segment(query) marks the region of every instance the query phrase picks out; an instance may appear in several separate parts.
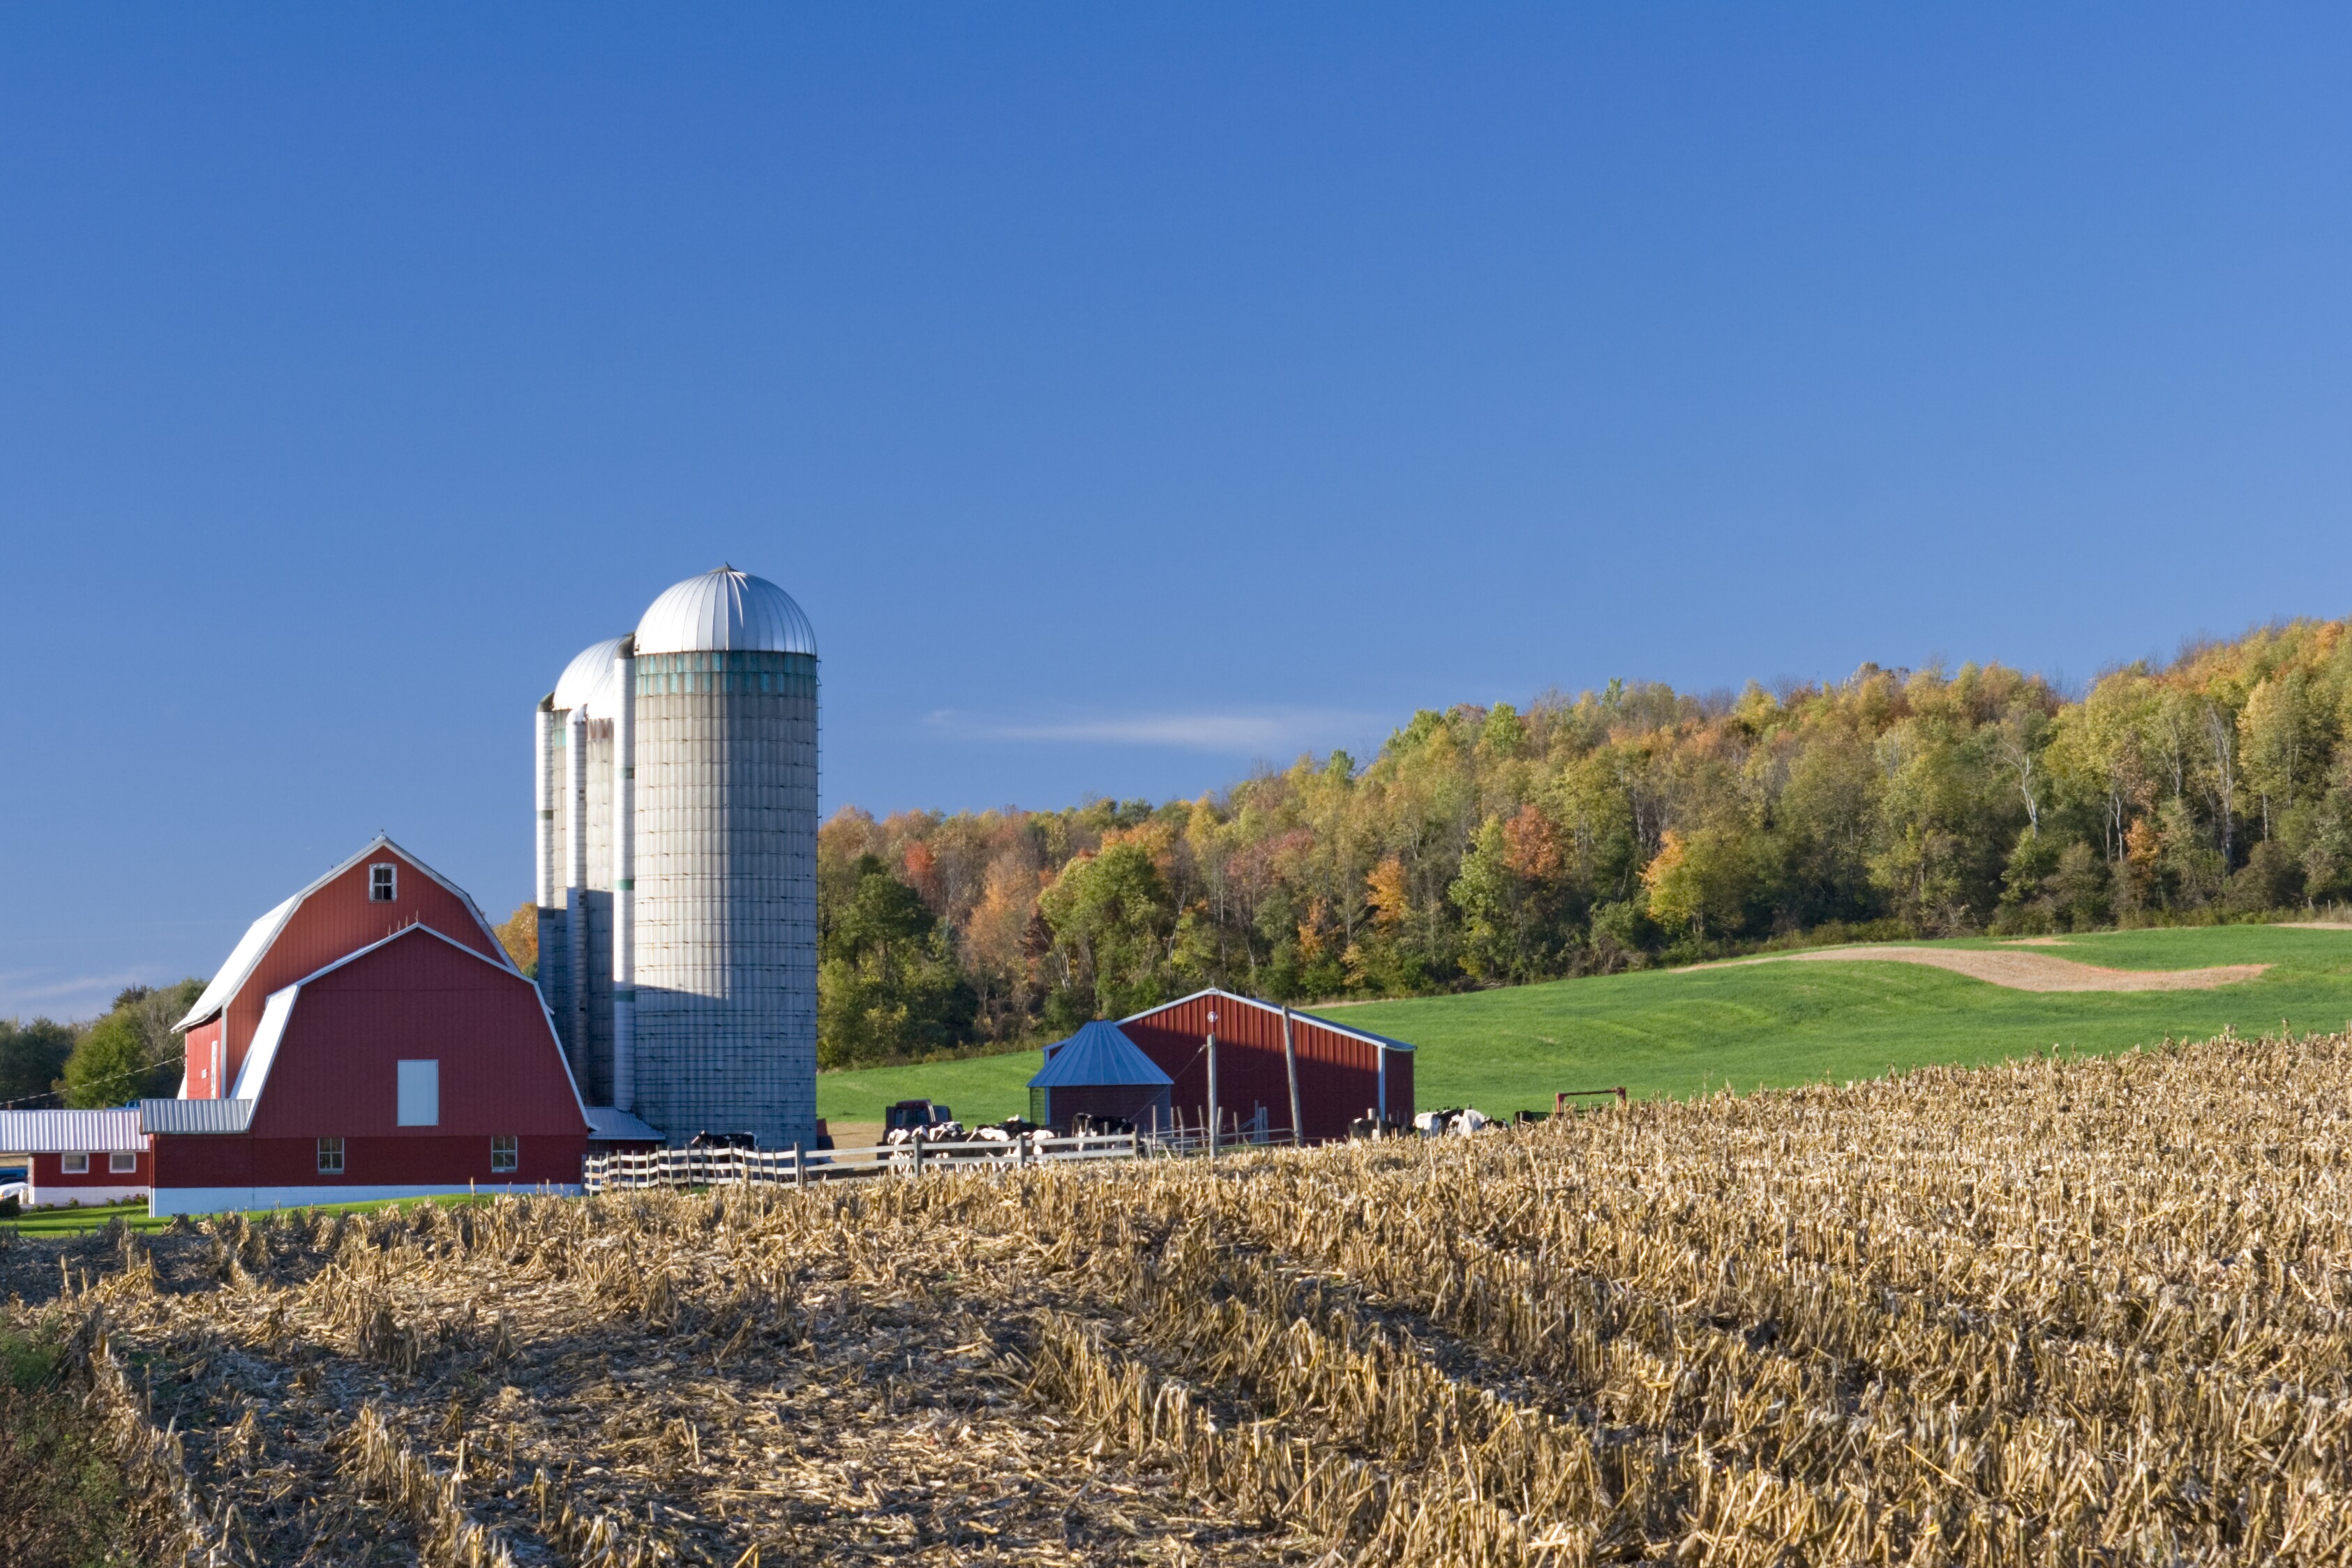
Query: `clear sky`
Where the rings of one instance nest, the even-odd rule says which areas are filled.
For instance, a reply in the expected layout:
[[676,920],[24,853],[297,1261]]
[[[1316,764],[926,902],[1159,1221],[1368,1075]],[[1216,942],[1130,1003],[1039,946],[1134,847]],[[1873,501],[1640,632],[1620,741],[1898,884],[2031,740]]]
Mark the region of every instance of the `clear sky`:
[[210,974],[246,922],[383,828],[503,915],[530,892],[530,709],[574,651],[625,629],[665,585],[726,559],[784,584],[813,618],[824,653],[824,801],[887,810],[1198,793],[1305,748],[1371,747],[1414,708],[1654,677],[1696,688],[1991,657],[2071,677],[2271,618],[2352,610],[2352,13],[2308,6],[1298,5],[12,5],[0,10],[0,592],[9,653],[0,798],[0,1013],[88,1015],[121,982]]

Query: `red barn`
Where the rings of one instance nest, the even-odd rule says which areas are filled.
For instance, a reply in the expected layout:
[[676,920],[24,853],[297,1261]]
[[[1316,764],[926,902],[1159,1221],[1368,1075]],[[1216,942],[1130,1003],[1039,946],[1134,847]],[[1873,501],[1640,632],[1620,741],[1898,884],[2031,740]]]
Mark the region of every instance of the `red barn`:
[[0,1111],[0,1153],[27,1156],[27,1207],[109,1204],[148,1197],[152,1169],[150,1145],[135,1109]]
[[1223,1128],[1248,1124],[1262,1108],[1268,1128],[1278,1131],[1290,1126],[1290,1099],[1284,1041],[1285,1019],[1288,1018],[1296,1053],[1304,1142],[1345,1138],[1351,1122],[1369,1113],[1394,1122],[1409,1122],[1413,1114],[1413,1046],[1219,988],[1211,988],[1120,1020],[1120,1030],[1173,1081],[1173,1108],[1184,1126],[1207,1125],[1208,1084],[1206,1041],[1213,1023],[1218,1048],[1218,1098]]
[[223,1099],[236,1081],[270,995],[404,927],[422,925],[513,971],[492,928],[469,896],[388,839],[380,838],[253,923],[209,986],[175,1029],[184,1032],[186,1050],[183,1098]]
[[386,840],[382,840],[257,922],[184,1023],[192,1043],[183,1097],[142,1102],[139,1113],[152,1145],[154,1214],[285,1207],[507,1187],[577,1189],[591,1124],[537,988],[512,966],[470,900]]

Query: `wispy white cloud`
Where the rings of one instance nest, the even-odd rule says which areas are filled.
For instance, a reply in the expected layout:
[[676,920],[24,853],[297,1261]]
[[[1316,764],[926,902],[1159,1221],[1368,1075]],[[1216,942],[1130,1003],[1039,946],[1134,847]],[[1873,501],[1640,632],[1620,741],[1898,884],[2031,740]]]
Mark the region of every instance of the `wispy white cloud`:
[[1270,756],[1327,745],[1362,733],[1377,722],[1368,716],[1334,710],[1307,709],[1267,709],[1224,712],[1165,713],[1040,721],[995,720],[944,710],[928,716],[929,727],[961,739],[1011,742],[1100,744],[1158,747],[1248,756]]
[[59,977],[52,971],[0,972],[0,1018],[47,1014],[70,1019],[100,1014],[123,988],[143,981],[138,972]]

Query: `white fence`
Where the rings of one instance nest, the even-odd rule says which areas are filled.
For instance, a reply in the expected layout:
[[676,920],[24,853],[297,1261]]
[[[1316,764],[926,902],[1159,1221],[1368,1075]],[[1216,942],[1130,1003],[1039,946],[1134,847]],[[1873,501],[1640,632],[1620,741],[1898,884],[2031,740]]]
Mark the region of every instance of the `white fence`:
[[1148,1151],[1148,1141],[1132,1134],[1000,1141],[976,1140],[939,1143],[913,1140],[897,1145],[832,1150],[665,1149],[643,1154],[591,1155],[585,1162],[584,1185],[588,1192],[662,1186],[699,1186],[741,1183],[795,1186],[897,1173],[911,1175],[1078,1160],[1132,1159]]
[[[1018,1168],[1034,1164],[1207,1155],[1207,1134],[1198,1131],[947,1142],[909,1141],[901,1144],[834,1150],[665,1149],[643,1154],[591,1155],[585,1161],[583,1186],[588,1193],[661,1186],[698,1187],[730,1183],[798,1186],[897,1173],[906,1175],[992,1168]],[[1219,1142],[1219,1149],[1234,1151],[1291,1143],[1290,1132],[1245,1128],[1242,1134],[1227,1133]]]

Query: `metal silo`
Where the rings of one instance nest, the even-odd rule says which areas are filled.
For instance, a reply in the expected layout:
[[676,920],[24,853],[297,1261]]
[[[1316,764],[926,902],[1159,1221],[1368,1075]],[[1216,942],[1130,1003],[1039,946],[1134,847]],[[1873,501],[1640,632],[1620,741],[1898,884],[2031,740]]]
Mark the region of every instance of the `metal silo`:
[[627,639],[609,639],[593,645],[573,658],[539,710],[540,983],[582,1093],[591,1104],[612,1104],[614,976],[613,868],[616,855],[615,722],[622,688],[615,667]]
[[782,588],[725,567],[673,586],[648,608],[634,637],[634,778],[625,765],[621,780],[634,787],[634,874],[615,888],[614,919],[634,936],[633,986],[616,986],[615,1001],[635,1003],[617,1074],[634,1089],[621,1103],[678,1144],[700,1131],[752,1133],[764,1147],[814,1141],[816,1025],[817,650],[810,622]]

